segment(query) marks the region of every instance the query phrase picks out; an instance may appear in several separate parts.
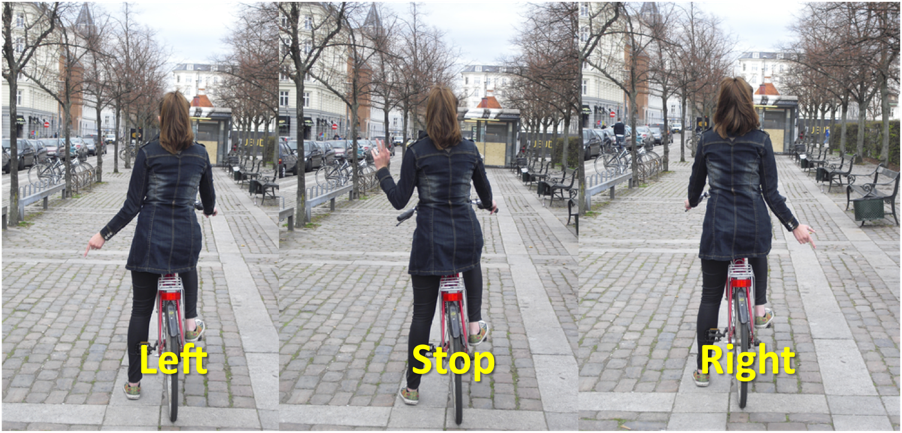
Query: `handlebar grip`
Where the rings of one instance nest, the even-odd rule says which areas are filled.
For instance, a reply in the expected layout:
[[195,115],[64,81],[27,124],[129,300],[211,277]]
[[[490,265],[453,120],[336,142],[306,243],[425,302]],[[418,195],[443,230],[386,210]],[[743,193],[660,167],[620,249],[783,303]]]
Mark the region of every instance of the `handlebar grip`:
[[415,208],[412,208],[399,215],[397,218],[398,221],[401,222],[406,220],[413,216],[414,212],[415,212]]

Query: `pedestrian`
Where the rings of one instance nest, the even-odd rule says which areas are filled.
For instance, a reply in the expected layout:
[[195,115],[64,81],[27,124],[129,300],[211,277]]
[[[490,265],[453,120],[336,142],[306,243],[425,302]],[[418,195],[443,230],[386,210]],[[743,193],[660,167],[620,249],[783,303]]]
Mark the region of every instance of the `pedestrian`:
[[815,248],[811,235],[814,229],[797,221],[777,189],[778,177],[772,144],[768,134],[759,129],[759,119],[752,102],[752,89],[742,77],[723,79],[719,86],[713,129],[706,130],[700,137],[684,206],[687,211],[698,205],[707,180],[710,196],[704,220],[699,251],[702,273],[702,295],[697,320],[697,338],[698,342],[697,369],[692,373],[696,386],[708,386],[710,375],[701,373],[703,346],[713,344],[708,337],[708,329],[717,328],[719,306],[724,294],[728,268],[732,260],[747,258],[755,275],[755,327],[769,327],[776,314],[766,307],[767,255],[771,250],[772,230],[766,204],[800,244],[809,243]]
[[618,147],[622,147],[624,141],[625,135],[625,125],[618,116],[617,123],[613,127],[613,131],[615,135],[617,142]]
[[830,131],[828,126],[826,129],[825,127],[825,137],[824,144],[827,145],[829,144]]
[[483,235],[474,210],[469,203],[471,180],[483,204],[491,203],[491,213],[495,213],[497,208],[479,151],[472,141],[463,139],[457,119],[458,101],[449,87],[437,85],[430,90],[426,108],[426,131],[404,154],[397,185],[387,167],[390,157],[383,144],[374,158],[380,186],[393,206],[400,210],[406,206],[416,187],[418,193],[417,222],[408,270],[413,286],[413,312],[408,341],[408,357],[407,386],[398,391],[405,404],[417,405],[421,375],[412,371],[424,367],[413,355],[415,347],[428,343],[431,324],[435,312],[441,276],[462,272],[467,294],[469,344],[475,346],[484,341],[488,333],[488,325],[481,319],[482,279],[480,262],[483,245]]
[[85,255],[92,249],[99,249],[140,213],[125,268],[131,272],[133,292],[132,312],[128,327],[127,348],[129,362],[128,377],[124,390],[128,399],[140,398],[141,362],[139,356],[141,344],[147,339],[150,321],[157,292],[157,281],[161,275],[178,273],[184,285],[186,327],[185,342],[197,342],[206,329],[203,321],[197,319],[196,305],[198,293],[196,265],[202,245],[202,232],[194,210],[195,196],[199,190],[205,216],[217,216],[211,164],[206,149],[194,141],[187,100],[179,91],[165,94],[160,104],[160,135],[137,151],[126,200],[121,209],[104,228],[89,240]]

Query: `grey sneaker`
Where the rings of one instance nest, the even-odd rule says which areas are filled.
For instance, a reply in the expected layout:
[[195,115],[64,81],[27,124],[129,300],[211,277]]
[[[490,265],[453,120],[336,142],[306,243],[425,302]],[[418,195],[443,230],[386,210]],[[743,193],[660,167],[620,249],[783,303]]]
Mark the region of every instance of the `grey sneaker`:
[[185,341],[195,343],[200,340],[200,338],[204,332],[206,327],[204,322],[200,320],[196,320],[196,328],[194,331],[190,331],[186,330],[185,335]]

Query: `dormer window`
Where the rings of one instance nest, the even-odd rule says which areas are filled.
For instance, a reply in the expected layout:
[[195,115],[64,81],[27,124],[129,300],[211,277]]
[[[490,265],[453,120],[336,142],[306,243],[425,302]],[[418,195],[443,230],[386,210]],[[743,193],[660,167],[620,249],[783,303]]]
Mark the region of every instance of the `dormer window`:
[[476,66],[475,69],[476,72],[481,72],[482,70],[482,66],[480,65],[481,66]]
[[753,54],[752,52],[752,58],[756,58],[755,59],[759,58],[759,54],[758,52],[754,52]]

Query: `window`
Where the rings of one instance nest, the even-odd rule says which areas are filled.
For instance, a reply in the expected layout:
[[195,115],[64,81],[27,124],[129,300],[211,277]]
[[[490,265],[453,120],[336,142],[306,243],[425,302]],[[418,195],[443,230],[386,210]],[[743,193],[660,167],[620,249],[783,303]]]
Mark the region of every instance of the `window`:
[[310,94],[309,92],[305,92],[304,95],[304,107],[306,108],[310,106]]
[[16,27],[22,28],[25,24],[25,19],[24,14],[20,13],[16,15]]
[[192,64],[188,64],[186,69],[190,71],[193,70],[194,70],[194,65]]
[[311,16],[305,16],[304,19],[304,30],[311,30],[313,25],[312,18]]
[[756,58],[755,59],[759,58],[759,54],[758,52],[754,52],[753,54],[752,52],[752,58]]
[[584,3],[582,3],[580,7],[580,15],[584,17],[587,17],[589,14],[589,9],[588,4]]
[[17,90],[16,101],[16,105],[22,105],[22,90]]
[[284,15],[281,15],[280,18],[282,27],[287,27],[288,25],[288,17]]
[[752,71],[757,73],[758,69],[758,67],[756,64],[754,67],[753,65]]
[[304,54],[307,55],[312,51],[312,43],[309,41],[305,41],[304,46]]
[[24,40],[21,38],[16,38],[15,49],[16,52],[22,53],[24,50]]
[[104,119],[104,124],[109,125],[110,121],[110,120],[109,116],[105,116]]
[[746,71],[746,64],[744,63],[743,62],[742,69],[743,72]]
[[482,70],[482,66],[480,65],[481,66],[476,66],[475,69],[476,72],[481,72]]
[[279,94],[279,106],[282,107],[288,107],[289,103],[289,91],[280,91]]
[[468,77],[465,77],[465,85],[468,85]]
[[177,83],[180,83],[180,75],[176,75],[176,79]]
[[588,33],[588,29],[584,28],[581,28],[580,31],[580,40],[581,42],[585,42],[587,41],[589,37]]
[[587,95],[588,80],[582,80],[582,95]]

